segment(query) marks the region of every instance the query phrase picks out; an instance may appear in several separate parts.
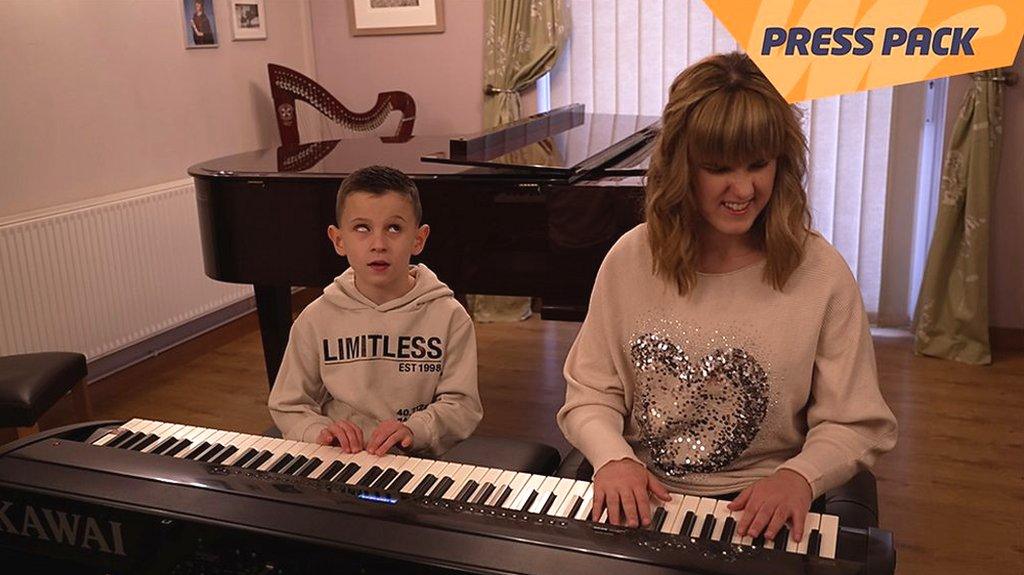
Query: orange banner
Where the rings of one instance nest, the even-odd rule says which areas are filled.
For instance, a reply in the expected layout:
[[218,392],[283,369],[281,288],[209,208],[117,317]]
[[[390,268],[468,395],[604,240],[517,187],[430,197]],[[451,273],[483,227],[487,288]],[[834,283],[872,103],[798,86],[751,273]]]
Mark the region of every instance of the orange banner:
[[708,6],[788,101],[792,102],[901,84],[1011,65],[1024,35],[1024,0],[705,0]]

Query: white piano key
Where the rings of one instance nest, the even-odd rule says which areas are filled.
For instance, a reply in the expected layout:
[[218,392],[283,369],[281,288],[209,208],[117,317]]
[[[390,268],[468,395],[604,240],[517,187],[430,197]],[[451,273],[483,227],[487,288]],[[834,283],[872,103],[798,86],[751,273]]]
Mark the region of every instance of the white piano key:
[[418,485],[422,479],[427,474],[427,470],[432,466],[434,462],[424,459],[420,459],[415,462],[414,467],[409,470],[412,475],[412,479],[405,484],[400,490],[401,493],[411,493]]
[[453,482],[451,486],[441,495],[442,499],[449,500],[454,500],[458,495],[461,490],[461,488],[466,482],[470,473],[477,467],[466,464],[462,466],[450,476]]
[[240,457],[250,449],[255,451],[254,455],[246,462],[247,465],[253,461],[264,449],[264,447],[271,444],[271,438],[255,436],[256,440],[234,454],[225,461],[223,465],[232,465],[242,458]]
[[722,500],[718,500],[714,509],[715,525],[712,534],[712,539],[715,541],[720,541],[722,536],[725,520],[731,515],[731,511],[727,508],[730,501]]
[[795,552],[802,555],[807,555],[809,536],[811,531],[819,527],[821,517],[819,514],[811,512],[807,514],[807,518],[805,522],[801,539],[798,544]]
[[198,444],[205,435],[206,435],[213,431],[207,428],[196,427],[183,435],[178,439],[185,439],[191,442],[190,444],[173,455],[174,458],[183,458],[193,446]]
[[[744,544],[744,539],[747,539],[752,542],[752,538],[744,537],[739,534],[739,523],[742,517],[743,510],[739,510],[737,511],[732,511],[730,515],[736,523],[737,525],[733,533],[731,543],[735,545],[740,545]],[[750,545],[750,542],[745,544]]]
[[547,501],[555,486],[559,482],[560,478],[556,477],[545,477],[536,490],[537,495],[527,511],[531,513],[539,513]]
[[162,429],[161,435],[160,439],[142,450],[143,453],[148,453],[153,452],[156,448],[161,446],[165,442],[170,439],[179,440],[190,431],[191,427],[178,424],[172,424],[171,426]]
[[559,512],[569,497],[569,494],[572,488],[578,481],[570,478],[560,478],[551,491],[555,498],[552,504],[547,511],[547,515],[559,517]]
[[138,418],[134,418],[113,429],[105,435],[94,442],[93,445],[98,446],[104,446],[118,436],[122,431],[134,431],[139,426],[144,424],[149,420],[145,420]]
[[820,516],[819,529],[821,535],[821,539],[819,551],[819,556],[830,559],[835,558],[839,526],[839,519],[836,515],[823,514]]
[[691,511],[696,514],[700,503],[701,498],[696,496],[689,495],[685,495],[678,513],[668,531],[669,533],[682,535],[687,537],[690,535],[680,533],[682,529],[682,524],[685,519],[686,513]]
[[[527,473],[517,473],[507,485],[511,489],[511,493],[502,506],[502,508],[509,509],[513,509],[513,504],[519,500],[521,494],[525,491],[524,486],[530,481],[533,476]],[[525,496],[522,497],[525,501]]]
[[[490,483],[493,487],[492,492],[497,490],[496,482],[503,472],[503,470],[494,468],[489,468],[482,478],[477,482],[480,484],[476,492],[471,496],[470,501],[475,502],[477,497],[479,497],[486,484]],[[479,502],[481,505],[487,502]]]
[[[510,483],[514,480],[517,475],[517,472],[511,471],[503,471],[494,482],[495,488],[491,495],[485,503],[485,505],[494,506],[500,498],[505,489],[510,487]],[[511,494],[509,499],[504,502],[510,504]]]
[[581,497],[589,485],[588,481],[577,480],[572,483],[568,492],[561,504],[557,505],[558,509],[555,513],[556,516],[566,518],[569,514],[577,499]]
[[525,504],[531,493],[537,489],[545,479],[545,477],[540,475],[530,475],[527,481],[516,495],[513,504],[508,508],[515,511],[522,511]]
[[299,442],[288,440],[284,441],[274,438],[275,440],[266,445],[264,449],[270,452],[272,455],[256,468],[259,471],[267,471],[276,464],[281,457],[286,453],[291,453],[291,451]]
[[693,528],[689,536],[695,538],[700,536],[707,514],[713,514],[718,502],[716,499],[705,497],[701,499],[696,512],[697,518]]
[[483,478],[492,471],[492,468],[480,466],[473,469],[461,484],[456,486],[456,493],[457,495],[462,492],[465,487],[470,482],[475,482],[476,486],[469,494],[467,501],[472,502],[476,493],[483,487]]
[[181,427],[179,424],[162,423],[152,430],[151,433],[159,437],[158,439],[139,451],[142,453],[147,453],[153,450],[158,445],[172,435],[174,431]]
[[666,513],[666,517],[660,530],[661,533],[672,533],[671,529],[675,522],[686,497],[680,494],[672,493],[671,495],[671,501],[665,504]]
[[260,436],[246,434],[242,437],[237,439],[232,445],[236,447],[236,451],[222,461],[220,465],[227,466],[232,466],[244,453],[250,449],[255,449],[255,445],[266,439]]
[[323,462],[306,477],[310,479],[320,479],[323,473],[336,462],[340,462],[344,466],[350,462],[352,455],[343,452],[336,446],[326,445],[322,445],[316,456]]
[[582,495],[583,503],[573,519],[584,521],[588,521],[591,519],[593,502],[593,485],[591,482],[586,488]]
[[[206,451],[217,442],[216,440],[228,432],[220,430],[213,430],[213,433],[207,435],[199,441],[195,442],[183,450],[192,460],[198,457],[201,453]],[[210,444],[203,447],[201,451],[193,455],[193,451],[198,450],[204,442]]]

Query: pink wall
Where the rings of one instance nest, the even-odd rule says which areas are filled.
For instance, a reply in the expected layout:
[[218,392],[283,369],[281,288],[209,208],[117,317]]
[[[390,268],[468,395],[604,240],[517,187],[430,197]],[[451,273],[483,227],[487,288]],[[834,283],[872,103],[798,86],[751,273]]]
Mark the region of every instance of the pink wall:
[[[1024,163],[1021,159],[1024,148],[1024,44],[1021,45],[1012,68],[1021,77],[1016,86],[1006,88],[1004,95],[1003,144],[997,187],[991,206],[991,217],[989,293],[990,319],[991,326],[1024,329]],[[946,127],[947,142],[965,94],[972,82],[967,75],[950,78]]]
[[446,0],[445,5],[445,32],[437,34],[370,36],[351,36],[347,3],[333,0],[310,0],[317,81],[352,110],[366,110],[372,106],[379,91],[400,90],[411,93],[417,104],[416,134],[449,134],[475,132],[482,128],[483,27],[484,23],[484,4],[476,0]]
[[232,41],[227,0],[216,0],[214,13],[220,44],[218,48],[185,50],[181,0],[154,2],[71,2],[59,0],[1,0],[0,5],[0,66],[4,79],[0,91],[0,156],[5,164],[0,186],[0,218],[186,178],[188,165],[212,158],[278,144],[265,63],[276,62],[303,70],[310,51],[309,15],[303,2],[266,2],[268,39],[255,41]]

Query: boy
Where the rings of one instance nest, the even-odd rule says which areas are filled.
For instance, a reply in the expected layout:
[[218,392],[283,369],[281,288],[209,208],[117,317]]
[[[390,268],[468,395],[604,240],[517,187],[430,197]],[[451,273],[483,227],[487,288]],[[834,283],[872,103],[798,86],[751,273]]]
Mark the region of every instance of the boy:
[[430,228],[421,223],[422,211],[416,186],[405,174],[389,167],[372,166],[354,172],[343,181],[337,196],[336,210],[337,226],[328,227],[328,235],[337,253],[348,258],[349,268],[324,290],[324,294],[304,309],[293,324],[284,358],[269,399],[270,414],[286,439],[338,445],[348,453],[364,450],[381,456],[395,446],[436,457],[472,433],[483,416],[477,385],[475,333],[471,319],[447,287],[423,264],[410,266],[410,256],[422,253]]

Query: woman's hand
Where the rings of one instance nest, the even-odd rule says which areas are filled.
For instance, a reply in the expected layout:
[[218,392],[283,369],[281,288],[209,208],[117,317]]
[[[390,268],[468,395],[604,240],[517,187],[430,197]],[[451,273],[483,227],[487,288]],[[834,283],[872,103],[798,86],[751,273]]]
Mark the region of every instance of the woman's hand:
[[728,505],[728,509],[735,511],[744,510],[743,514],[737,525],[737,532],[742,536],[758,537],[763,531],[765,539],[773,539],[784,524],[791,520],[792,528],[790,533],[793,540],[798,542],[802,539],[805,520],[812,500],[812,489],[802,475],[787,469],[781,469],[772,475],[764,478],[743,490],[737,498]]
[[666,502],[671,500],[667,488],[640,463],[631,459],[625,458],[607,463],[598,470],[594,478],[594,496],[592,514],[592,520],[599,521],[603,509],[607,506],[609,522],[614,525],[624,524],[629,527],[646,526],[650,524],[651,516],[649,492],[654,494],[657,498]]
[[340,420],[332,423],[326,428],[320,432],[317,442],[324,445],[336,445],[340,446],[342,450],[348,453],[357,453],[363,450],[363,435],[361,429],[353,423],[347,420]]
[[404,424],[393,419],[381,422],[374,431],[370,439],[366,445],[366,451],[374,455],[381,456],[387,453],[393,446],[398,445],[407,450],[413,443],[413,432]]

